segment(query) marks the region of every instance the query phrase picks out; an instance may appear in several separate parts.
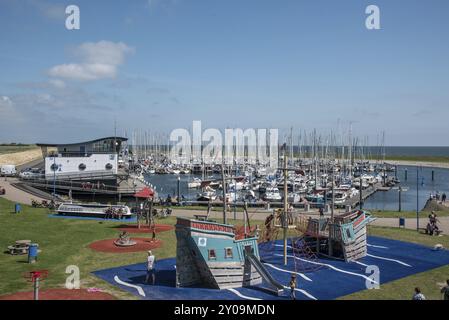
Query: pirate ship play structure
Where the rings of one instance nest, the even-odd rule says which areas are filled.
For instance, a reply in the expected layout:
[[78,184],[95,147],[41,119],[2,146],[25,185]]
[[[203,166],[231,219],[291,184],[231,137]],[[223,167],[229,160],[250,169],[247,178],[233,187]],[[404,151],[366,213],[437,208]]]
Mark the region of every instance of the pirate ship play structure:
[[327,218],[309,219],[306,230],[304,232],[304,240],[309,247],[317,253],[321,255],[326,255],[333,258],[342,259],[348,262],[357,260],[366,256],[367,252],[367,244],[366,225],[375,220],[367,211],[359,210],[354,211],[335,216],[333,220]]
[[[310,272],[314,270],[311,266],[323,265],[313,263],[320,255],[352,261],[362,258],[367,254],[366,227],[373,219],[367,211],[358,210],[334,216],[332,207],[332,213],[330,218],[309,218],[298,215],[294,217],[293,212],[288,210],[288,199],[284,196],[284,208],[273,212],[265,221],[260,240],[258,229],[254,230],[248,229],[249,219],[246,204],[244,210],[245,225],[243,238],[237,237],[234,227],[226,223],[226,185],[223,173],[223,224],[208,220],[210,207],[207,216],[194,219],[182,218],[177,218],[176,231],[177,242],[176,283],[177,287],[203,286],[218,289],[236,288],[244,286],[253,286],[261,284],[263,279],[268,285],[267,289],[278,295],[283,291],[284,287],[275,280],[262,263],[268,254],[275,254],[275,247],[282,246],[283,250],[284,265],[288,265],[288,258],[293,258],[295,265],[295,272]],[[285,179],[288,173],[286,158],[284,157],[284,173]],[[278,233],[282,233],[283,245],[278,244]],[[284,194],[288,194],[287,186],[284,182]],[[305,261],[304,266],[298,265],[296,261]],[[259,251],[263,251],[262,258]]]
[[178,218],[176,226],[177,246],[176,278],[178,287],[185,287],[197,285],[203,285],[211,288],[222,289],[257,285],[262,283],[262,278],[269,285],[267,289],[279,295],[284,288],[273,278],[260,261],[257,241],[257,237],[252,237],[240,239],[236,239],[235,229],[232,225],[194,219]]
[[[346,262],[358,260],[366,256],[367,252],[367,241],[366,226],[375,219],[371,216],[369,212],[361,210],[356,210],[345,213],[330,218],[326,217],[318,218],[299,216],[288,218],[288,229],[292,229],[295,235],[290,237],[291,249],[295,257],[299,256],[310,261],[316,260],[319,256],[323,256],[331,258],[345,260]],[[283,215],[282,210],[277,210],[265,220],[263,236],[259,239],[260,249],[266,252],[272,250],[270,244],[275,242],[279,237],[279,232],[283,229],[282,224],[282,219]],[[300,268],[302,272],[311,270]]]

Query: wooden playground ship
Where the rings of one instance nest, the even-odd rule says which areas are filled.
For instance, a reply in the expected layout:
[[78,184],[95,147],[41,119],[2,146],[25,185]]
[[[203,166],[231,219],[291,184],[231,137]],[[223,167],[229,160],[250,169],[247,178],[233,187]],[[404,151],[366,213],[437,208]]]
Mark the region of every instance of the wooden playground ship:
[[[291,216],[286,221],[288,229],[293,229],[298,232],[298,236],[291,237],[291,245],[294,255],[299,254],[309,260],[315,260],[317,255],[321,255],[344,260],[348,262],[357,260],[366,256],[367,252],[367,235],[366,226],[371,222],[375,220],[368,211],[360,210],[356,210],[345,213],[331,217],[325,217],[315,218],[300,216],[295,217]],[[267,218],[265,222],[265,231],[261,242],[271,242],[277,239],[279,230],[283,228],[282,223],[282,212],[280,210]]]
[[309,219],[304,234],[304,240],[310,248],[319,254],[341,259],[348,262],[357,260],[366,256],[367,252],[367,236],[366,225],[375,220],[368,211],[360,210],[356,210],[339,215],[336,215],[333,219],[325,218]]
[[233,225],[217,223],[212,221],[183,218],[177,218],[176,230],[177,244],[176,278],[178,287],[189,287],[197,285],[218,289],[238,288],[244,286],[252,286],[261,284],[263,279],[268,285],[267,289],[279,295],[283,290],[283,286],[276,282],[260,261],[257,236],[237,239]]

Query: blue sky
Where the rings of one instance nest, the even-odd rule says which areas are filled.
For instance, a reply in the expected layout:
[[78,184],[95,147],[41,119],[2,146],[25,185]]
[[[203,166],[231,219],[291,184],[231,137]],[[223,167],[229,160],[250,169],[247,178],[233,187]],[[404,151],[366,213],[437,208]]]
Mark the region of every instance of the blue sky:
[[[350,0],[341,1],[321,0],[150,0],[116,1],[100,0],[80,1],[0,0],[0,141],[49,142],[79,141],[113,134],[115,118],[119,133],[139,129],[154,132],[168,132],[176,128],[189,128],[194,120],[201,120],[204,127],[278,128],[310,131],[315,128],[323,134],[336,129],[338,121],[346,129],[351,121],[354,134],[363,137],[368,136],[370,143],[375,144],[377,135],[385,131],[387,145],[449,145],[449,40],[449,2],[445,0],[418,1]],[[366,30],[365,25],[365,8],[372,3],[379,6],[381,14],[381,30]],[[69,31],[65,27],[65,7],[70,4],[78,5],[81,12],[81,29]]]

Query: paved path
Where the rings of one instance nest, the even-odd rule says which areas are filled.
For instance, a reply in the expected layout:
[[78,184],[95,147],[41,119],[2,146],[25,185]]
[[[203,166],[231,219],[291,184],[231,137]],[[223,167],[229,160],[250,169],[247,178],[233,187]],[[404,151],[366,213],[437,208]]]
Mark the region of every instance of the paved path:
[[40,202],[45,199],[41,198],[28,193],[15,187],[11,185],[11,183],[15,183],[19,181],[15,178],[8,178],[5,182],[5,178],[1,178],[0,181],[0,186],[1,186],[6,189],[6,194],[1,196],[0,197],[7,199],[16,203],[20,203],[24,204],[31,205],[33,199]]
[[[196,215],[207,215],[207,210],[206,206],[204,210],[199,210],[179,209],[173,208],[173,212],[172,215],[178,217],[187,217],[192,218]],[[268,215],[272,213],[272,211],[268,211],[261,209],[256,212],[249,212],[249,216],[250,220],[264,220]],[[210,218],[218,221],[222,221],[223,215],[222,211],[211,211]],[[243,212],[236,212],[235,218],[238,220],[244,220]],[[227,212],[227,219],[234,219],[234,212]]]
[[[399,218],[379,218],[371,224],[375,226],[394,227],[399,227]],[[449,235],[449,217],[438,217],[439,222],[438,226],[440,230],[442,230],[444,235]],[[409,229],[416,230],[417,224],[416,218],[406,218],[405,221],[405,228]],[[429,220],[426,218],[421,217],[419,221],[419,227],[425,229]]]
[[[201,210],[197,210],[179,209],[173,208],[173,216],[180,217],[188,217],[192,218],[196,215],[207,215],[207,209]],[[379,218],[371,224],[375,226],[394,227],[399,227],[399,218]],[[264,221],[267,216],[272,212],[260,209],[255,212],[250,210],[249,215],[250,221],[255,220]],[[438,225],[443,234],[449,235],[449,217],[438,217],[440,222]],[[416,230],[416,218],[405,218],[405,228],[413,230]],[[222,221],[223,215],[222,211],[211,211],[210,218],[218,221]],[[425,228],[429,219],[421,217],[420,220],[420,228]],[[236,219],[243,220],[243,212],[236,212]],[[234,219],[234,212],[228,212],[227,217],[229,219]],[[312,216],[316,216],[318,213],[312,212],[306,215]]]

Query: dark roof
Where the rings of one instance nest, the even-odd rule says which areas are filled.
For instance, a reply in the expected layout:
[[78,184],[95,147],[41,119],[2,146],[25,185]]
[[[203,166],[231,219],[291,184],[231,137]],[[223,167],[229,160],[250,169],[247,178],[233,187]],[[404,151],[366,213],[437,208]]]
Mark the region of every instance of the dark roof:
[[119,137],[103,137],[105,138],[101,138],[89,141],[83,142],[73,143],[57,144],[39,143],[35,144],[40,147],[49,147],[68,146],[79,145],[86,144],[90,144],[104,140],[109,139],[114,139],[118,141],[127,141],[128,139],[129,138]]

